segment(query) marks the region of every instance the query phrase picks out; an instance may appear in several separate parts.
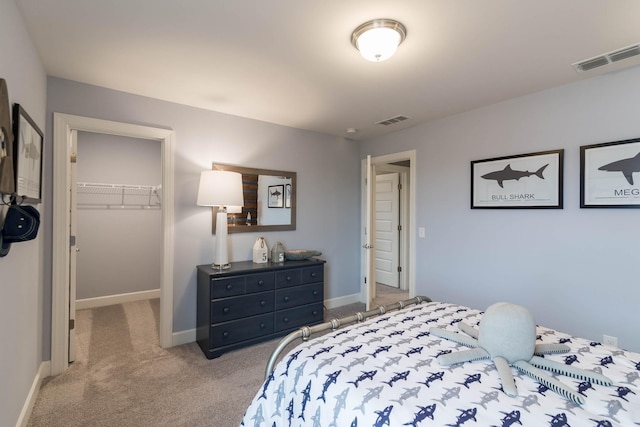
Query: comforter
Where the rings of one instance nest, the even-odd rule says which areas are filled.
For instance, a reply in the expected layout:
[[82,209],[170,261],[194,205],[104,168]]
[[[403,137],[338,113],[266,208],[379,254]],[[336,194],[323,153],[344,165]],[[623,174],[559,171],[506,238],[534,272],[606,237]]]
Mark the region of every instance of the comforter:
[[568,365],[601,373],[612,380],[612,386],[598,385],[561,375],[550,374],[585,397],[585,403],[580,406],[566,400],[529,377],[513,371],[519,396],[510,398],[501,389],[500,378],[491,361],[485,360],[444,367],[435,359],[441,354],[468,348],[428,333],[433,326],[458,332],[457,323],[463,321],[476,327],[483,315],[480,311],[454,304],[433,302],[411,307],[354,324],[301,344],[286,355],[267,379],[247,410],[241,425],[248,427],[322,426],[491,426],[508,427],[513,425],[534,426],[631,426],[640,421],[640,354],[608,347],[544,327],[537,326],[537,343],[565,343],[571,348],[571,352],[544,356]]

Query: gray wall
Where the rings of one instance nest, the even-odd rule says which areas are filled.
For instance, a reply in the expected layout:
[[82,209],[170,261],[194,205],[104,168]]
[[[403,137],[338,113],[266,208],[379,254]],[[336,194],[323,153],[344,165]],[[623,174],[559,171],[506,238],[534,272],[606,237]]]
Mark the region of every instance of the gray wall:
[[[326,299],[359,293],[359,152],[357,143],[324,135],[213,112],[50,77],[48,81],[47,112],[50,127],[53,112],[57,112],[172,129],[176,131],[175,162],[175,206],[174,333],[195,328],[196,284],[195,266],[212,262],[214,237],[211,233],[211,209],[195,205],[200,171],[211,168],[211,162],[297,172],[297,230],[263,234],[270,246],[280,240],[288,249],[305,248],[321,250],[326,261]],[[252,259],[252,247],[259,233],[230,234],[231,261]],[[50,169],[46,177],[47,193],[52,194]],[[50,133],[46,142],[50,157],[52,143]],[[50,290],[44,297],[47,305],[51,300]]]
[[[6,257],[0,258],[0,340],[2,347],[0,355],[0,426],[12,426],[16,423],[42,360],[43,326],[43,308],[46,303],[42,299],[43,282],[44,246],[43,234],[47,232],[46,225],[41,225],[37,238],[32,241],[14,244]],[[27,33],[20,14],[13,0],[0,1],[0,78],[7,80],[9,103],[20,103],[44,133],[48,132],[45,126],[46,76],[43,67]],[[46,199],[35,207],[42,213],[51,200]],[[0,218],[4,218],[5,207],[0,205]]]
[[[417,238],[417,292],[435,299],[460,303],[483,309],[496,301],[508,301],[528,306],[540,323],[599,341],[603,334],[617,336],[621,347],[640,352],[640,321],[637,313],[640,296],[637,269],[640,259],[636,244],[640,240],[639,211],[635,209],[579,209],[579,146],[640,137],[640,97],[640,68],[636,67],[464,113],[373,140],[361,145],[361,155],[378,155],[410,149],[417,150],[417,227],[426,227],[426,239]],[[565,149],[564,172],[564,210],[470,210],[470,161],[561,148]]]
[[[125,205],[121,208],[122,196],[116,191],[106,193],[84,192],[79,189],[77,199],[77,246],[80,250],[77,255],[77,300],[159,289],[160,281],[162,233],[160,209],[137,205],[148,201],[146,196],[133,196],[128,192],[124,199]],[[161,182],[161,144],[156,141],[85,132],[78,132],[77,182],[152,186],[158,186]]]

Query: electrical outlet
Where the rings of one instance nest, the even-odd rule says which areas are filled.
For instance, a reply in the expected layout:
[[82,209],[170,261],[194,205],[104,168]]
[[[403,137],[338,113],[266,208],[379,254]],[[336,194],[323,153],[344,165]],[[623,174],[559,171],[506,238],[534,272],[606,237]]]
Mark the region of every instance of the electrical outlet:
[[603,344],[609,346],[613,347],[617,347],[618,346],[618,342],[617,337],[615,337],[607,335],[603,335]]

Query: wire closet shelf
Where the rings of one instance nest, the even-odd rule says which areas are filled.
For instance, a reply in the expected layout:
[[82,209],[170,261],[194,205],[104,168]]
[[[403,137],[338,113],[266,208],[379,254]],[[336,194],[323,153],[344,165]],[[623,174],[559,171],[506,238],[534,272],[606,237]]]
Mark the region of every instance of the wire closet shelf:
[[161,186],[99,183],[77,182],[76,188],[77,192],[77,207],[80,209],[160,209],[161,205]]

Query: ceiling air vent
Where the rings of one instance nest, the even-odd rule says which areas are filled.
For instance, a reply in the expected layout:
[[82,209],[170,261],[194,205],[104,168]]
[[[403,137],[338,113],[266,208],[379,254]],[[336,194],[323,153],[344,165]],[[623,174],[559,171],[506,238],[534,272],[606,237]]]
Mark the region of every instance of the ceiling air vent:
[[409,117],[403,115],[399,115],[394,117],[390,118],[377,122],[377,124],[387,126],[395,124],[409,119]]
[[640,56],[640,45],[636,44],[637,45],[630,46],[614,51],[610,52],[585,60],[577,62],[572,65],[577,72],[586,72],[598,68],[609,65],[616,62],[633,57]]

